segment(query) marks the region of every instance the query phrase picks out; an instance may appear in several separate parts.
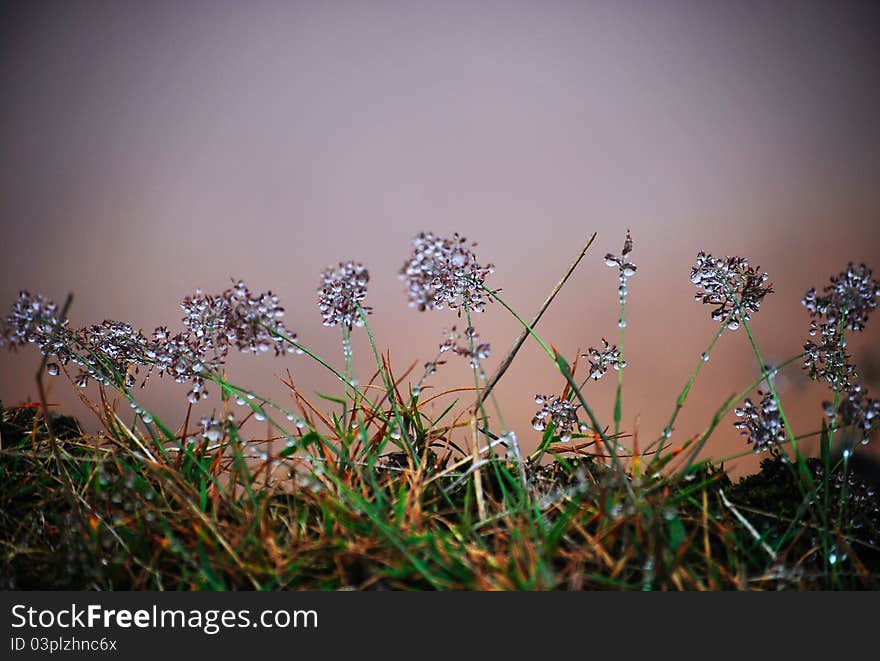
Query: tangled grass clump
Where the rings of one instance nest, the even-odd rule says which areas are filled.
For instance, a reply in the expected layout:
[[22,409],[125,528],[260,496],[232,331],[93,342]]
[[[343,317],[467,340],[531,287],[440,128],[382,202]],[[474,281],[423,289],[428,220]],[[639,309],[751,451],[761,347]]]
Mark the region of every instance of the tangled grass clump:
[[[341,327],[344,366],[318,355],[284,325],[285,310],[273,292],[253,293],[241,280],[216,295],[198,291],[182,300],[182,330],[157,327],[149,336],[118,320],[72,329],[64,306],[23,291],[0,326],[0,347],[38,346],[44,358],[38,384],[42,401],[0,410],[0,588],[179,589],[738,589],[795,589],[876,588],[880,583],[880,503],[874,487],[856,474],[854,448],[876,432],[880,403],[868,397],[845,350],[847,332],[861,332],[880,292],[869,268],[849,266],[821,295],[810,289],[804,301],[823,340],[773,367],[765,363],[749,322],[771,290],[767,276],[742,257],[715,258],[701,251],[690,274],[700,301],[713,306],[712,318],[721,322],[677,398],[668,423],[646,448],[624,427],[621,415],[628,282],[636,273],[629,230],[620,253],[603,259],[617,270],[620,313],[616,345],[606,341],[570,362],[536,331],[537,322],[596,238],[592,236],[531,322],[527,321],[485,282],[495,267],[480,264],[466,239],[420,232],[400,273],[410,305],[422,311],[449,308],[468,321],[462,332],[451,326],[419,379],[401,388],[411,374],[392,371],[389,355],[380,352],[364,305],[370,274],[361,262],[340,262],[322,272],[317,304],[324,325]],[[725,331],[744,328],[762,375],[714,411],[701,434],[672,442],[676,420],[705,362]],[[333,408],[323,412],[288,378],[289,406],[236,384],[226,373],[229,351],[315,361],[341,380],[342,393],[322,396]],[[524,457],[516,430],[509,428],[492,390],[529,337],[541,347],[560,379],[558,394],[538,395],[533,427],[541,436],[534,453]],[[773,376],[797,363],[834,394],[817,415],[819,430],[795,437]],[[212,412],[173,430],[138,400],[153,372],[187,385],[190,408],[218,392]],[[734,484],[719,463],[699,457],[713,433],[730,413],[748,442],[743,453],[765,451],[761,472]],[[72,419],[50,414],[42,376],[66,377],[79,388],[95,383],[97,397],[84,398],[104,430],[97,436],[84,435]],[[524,328],[491,376],[485,369],[491,348],[474,327],[471,315],[495,301]],[[436,394],[425,389],[447,353],[466,358],[474,385]],[[591,389],[610,370],[618,372],[612,427],[590,406]],[[353,372],[351,332],[362,326],[376,361],[375,372],[362,383]],[[428,408],[455,393],[468,392],[465,406],[447,405],[438,417]],[[819,457],[804,456],[801,441],[819,436]],[[579,359],[588,358],[587,377],[576,379]]]

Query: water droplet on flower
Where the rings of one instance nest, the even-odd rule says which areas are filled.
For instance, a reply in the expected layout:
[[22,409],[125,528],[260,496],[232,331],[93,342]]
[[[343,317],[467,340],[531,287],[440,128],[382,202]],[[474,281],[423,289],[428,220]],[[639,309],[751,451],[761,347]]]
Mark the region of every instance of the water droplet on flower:
[[727,328],[730,330],[734,330],[734,331],[738,329],[740,325],[738,321],[730,321],[732,322],[728,323]]
[[50,376],[57,376],[59,373],[59,365],[55,362],[47,364],[47,371]]

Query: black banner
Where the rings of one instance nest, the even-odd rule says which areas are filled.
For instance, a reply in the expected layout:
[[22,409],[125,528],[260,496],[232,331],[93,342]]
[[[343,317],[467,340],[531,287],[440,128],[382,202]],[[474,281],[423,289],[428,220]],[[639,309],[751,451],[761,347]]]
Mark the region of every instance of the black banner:
[[211,660],[249,656],[320,654],[324,658],[404,658],[432,649],[470,658],[476,653],[523,658],[523,654],[598,653],[637,655],[649,650],[683,652],[723,648],[729,651],[753,652],[756,645],[766,652],[778,644],[787,656],[800,650],[812,652],[868,635],[876,597],[865,593],[703,594],[385,593],[176,593],[0,592],[0,659],[53,658],[177,658],[190,653],[210,655]]

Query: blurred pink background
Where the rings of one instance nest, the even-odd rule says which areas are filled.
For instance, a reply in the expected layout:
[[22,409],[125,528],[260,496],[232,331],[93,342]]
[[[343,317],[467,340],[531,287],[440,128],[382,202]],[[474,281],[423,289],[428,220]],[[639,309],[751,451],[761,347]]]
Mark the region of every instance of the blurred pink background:
[[[219,292],[234,277],[281,294],[289,324],[309,347],[342,365],[339,330],[322,328],[316,302],[319,271],[340,259],[362,260],[370,269],[371,322],[381,349],[390,348],[397,370],[431,359],[454,313],[420,313],[408,308],[397,273],[418,230],[463,234],[479,243],[478,256],[498,266],[491,282],[522,315],[530,317],[590,232],[598,231],[597,243],[538,327],[566,356],[617,336],[616,276],[601,257],[620,250],[626,228],[632,228],[638,272],[630,282],[623,417],[627,431],[638,423],[644,443],[658,437],[681,388],[716,328],[706,308],[695,303],[688,272],[697,251],[743,255],[769,272],[776,290],[754,318],[754,329],[767,361],[779,361],[801,350],[809,323],[800,297],[854,260],[880,268],[880,60],[875,56],[879,13],[867,3],[755,2],[443,2],[131,2],[5,3],[0,20],[0,217],[0,299],[5,307],[23,287],[57,299],[74,291],[73,324],[124,319],[148,333],[158,324],[180,327],[178,301],[198,287]],[[743,330],[725,335],[698,380],[673,436],[675,442],[702,430],[721,401],[756,377],[757,367]],[[559,392],[564,384],[535,344],[529,341],[497,390],[506,418],[528,449],[539,440],[530,425],[534,392]],[[290,369],[302,391],[338,391],[338,382],[303,357],[233,359],[233,380],[285,399],[277,377]],[[817,430],[826,389],[805,380],[795,367],[779,384],[797,434]],[[36,349],[0,354],[0,397],[7,405],[35,398]],[[494,350],[487,368],[494,369],[519,331],[517,323],[495,304],[475,324]],[[182,423],[186,387],[153,378],[142,400],[170,423]],[[850,343],[866,384],[878,387],[880,318]],[[706,449],[716,459],[746,449],[729,417]],[[601,420],[611,422],[614,374],[584,391]],[[432,381],[437,387],[473,384],[466,362],[452,359]],[[54,380],[52,398],[96,428],[66,381]],[[375,367],[363,331],[355,333],[356,368],[363,380]],[[753,469],[754,456],[729,463],[737,472]]]

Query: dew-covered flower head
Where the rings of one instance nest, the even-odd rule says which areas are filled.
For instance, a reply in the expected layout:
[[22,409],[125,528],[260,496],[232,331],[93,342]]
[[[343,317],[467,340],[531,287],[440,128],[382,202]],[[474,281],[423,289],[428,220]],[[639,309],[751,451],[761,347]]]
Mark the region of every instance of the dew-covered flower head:
[[22,292],[2,324],[3,332],[2,343],[12,348],[25,343],[36,343],[44,354],[57,359],[47,363],[47,372],[54,377],[60,373],[60,366],[71,362],[81,367],[73,382],[83,388],[92,380],[105,385],[131,388],[140,367],[147,367],[147,376],[155,371],[161,376],[166,374],[179,383],[190,382],[188,398],[193,404],[208,395],[204,387],[207,374],[220,372],[231,347],[248,354],[274,350],[276,355],[285,353],[285,342],[295,342],[296,335],[285,328],[282,319],[284,312],[277,296],[270,292],[252,293],[242,281],[233,281],[234,285],[220,294],[208,295],[200,290],[181,301],[184,330],[173,334],[164,326],[157,327],[150,338],[127,323],[107,320],[102,323],[71,330],[55,304],[41,296]]
[[483,287],[486,277],[495,271],[493,264],[481,265],[472,249],[477,244],[469,244],[464,237],[454,234],[452,238],[444,238],[429,232],[422,232],[412,240],[413,251],[400,270],[399,275],[406,285],[409,305],[422,311],[447,307],[454,309],[463,307],[476,311],[484,311],[487,297]]
[[278,296],[269,291],[258,293],[252,292],[240,279],[230,288],[224,291],[221,295],[228,307],[224,321],[224,328],[226,336],[236,348],[243,353],[258,353],[273,350],[276,355],[285,354],[285,340],[282,336],[292,340],[297,336],[286,328],[282,319],[285,313]]
[[68,329],[68,320],[60,318],[60,311],[56,303],[39,294],[33,295],[26,291],[21,291],[12,306],[8,315],[0,326],[2,330],[2,339],[0,339],[0,346],[6,346],[11,349],[30,343],[37,344],[43,354],[53,355],[67,341]]
[[838,418],[841,425],[852,426],[857,433],[862,434],[861,443],[867,443],[870,435],[880,424],[880,401],[868,397],[867,390],[859,384],[854,384],[840,402],[837,411],[832,402],[823,402],[826,417],[832,420]]
[[[149,341],[140,330],[136,330],[129,323],[106,320],[98,324],[76,330],[76,342],[80,350],[74,361],[83,367],[76,378],[80,385],[86,385],[91,378],[108,386],[118,379],[122,379],[126,387],[132,387],[135,382],[135,374],[129,371],[130,366],[146,365],[149,360],[148,352]],[[57,367],[50,363],[49,370],[50,374],[57,375]],[[100,355],[100,360],[95,358]]]
[[444,339],[439,348],[439,354],[451,352],[464,358],[468,358],[473,368],[478,368],[481,361],[488,359],[491,354],[491,347],[489,343],[479,341],[479,335],[474,327],[468,327],[461,333],[453,325],[452,329],[443,329]]
[[349,261],[340,263],[334,267],[328,267],[322,272],[319,293],[319,308],[325,326],[341,325],[349,330],[354,326],[364,326],[358,307],[362,308],[365,314],[370,314],[371,308],[361,305],[366,296],[369,279],[368,270],[360,263]]
[[532,424],[533,428],[538,431],[544,431],[551,422],[562,443],[571,440],[574,431],[584,432],[589,428],[578,419],[578,409],[580,405],[554,395],[545,395],[537,394],[534,402],[542,406],[533,417]]
[[748,443],[753,443],[757,452],[769,449],[785,441],[786,437],[786,431],[784,422],[775,400],[771,393],[765,393],[758,392],[762,397],[759,405],[755,405],[749,397],[744,400],[743,406],[735,409],[735,415],[742,419],[733,424],[746,437]]
[[818,342],[809,339],[803,346],[804,350],[804,359],[803,366],[812,380],[826,382],[835,392],[851,388],[851,377],[855,377],[855,366],[849,362],[850,358],[846,350],[846,343],[842,330],[837,323],[826,322],[819,325],[813,320],[809,333],[813,337],[818,336]]
[[728,324],[728,328],[735,330],[740,326],[740,314],[745,321],[750,319],[752,313],[757,312],[765,296],[773,291],[771,285],[767,283],[768,275],[757,268],[751,267],[747,259],[740,257],[731,257],[717,258],[700,250],[697,255],[696,262],[691,271],[691,280],[698,290],[694,300],[714,307],[711,314],[713,320]]
[[633,248],[633,242],[630,230],[628,228],[620,256],[610,253],[606,254],[604,258],[607,266],[613,268],[615,267],[619,269],[622,278],[625,279],[633,276],[637,269],[636,265],[629,260],[629,256]]
[[590,347],[587,354],[582,355],[590,360],[590,378],[598,380],[607,373],[608,369],[611,368],[618,371],[626,367],[626,362],[621,359],[621,353],[616,345],[610,345],[606,339],[602,338],[602,348],[598,349],[594,347]]
[[837,324],[840,319],[844,319],[844,328],[861,332],[867,322],[870,314],[877,306],[877,299],[880,295],[880,282],[873,278],[871,269],[864,264],[856,266],[851,261],[844,272],[830,278],[830,284],[825,287],[821,295],[813,288],[809,289],[802,301],[812,317],[824,319],[826,323]]

